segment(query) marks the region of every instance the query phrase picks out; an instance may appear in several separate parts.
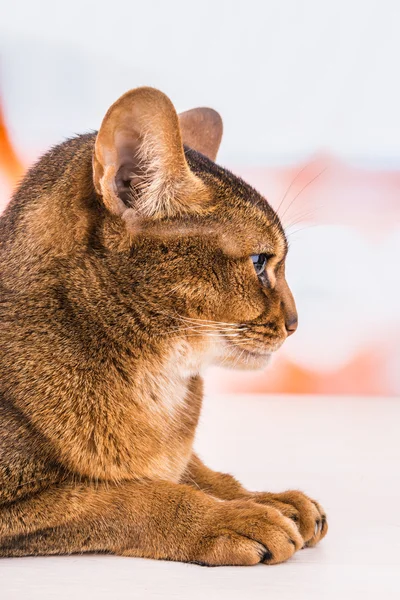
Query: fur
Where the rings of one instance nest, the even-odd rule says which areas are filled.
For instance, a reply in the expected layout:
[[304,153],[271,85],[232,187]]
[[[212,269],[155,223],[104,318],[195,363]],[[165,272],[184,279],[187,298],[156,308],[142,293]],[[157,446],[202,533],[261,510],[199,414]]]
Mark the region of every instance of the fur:
[[[214,112],[199,108],[184,114],[181,122],[167,96],[148,87],[126,93],[109,110],[98,133],[80,135],[53,148],[28,172],[0,220],[0,556],[98,552],[195,562],[208,565],[272,563],[284,561],[303,546],[316,544],[327,532],[326,515],[318,504],[300,492],[255,493],[245,490],[232,476],[213,472],[193,453],[192,444],[202,404],[202,370],[211,363],[244,368],[262,368],[296,326],[297,314],[283,271],[288,246],[277,214],[253,188],[184,142],[188,140],[215,158],[223,127]],[[264,274],[257,278],[250,255],[264,252],[269,257]]]

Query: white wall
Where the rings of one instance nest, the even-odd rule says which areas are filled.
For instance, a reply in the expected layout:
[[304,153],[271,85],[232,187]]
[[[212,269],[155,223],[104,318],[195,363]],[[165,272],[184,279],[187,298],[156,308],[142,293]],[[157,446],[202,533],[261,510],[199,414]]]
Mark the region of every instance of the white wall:
[[201,2],[185,0],[110,0],[57,2],[53,0],[1,0],[0,37],[0,84],[15,136],[20,145],[34,151],[73,133],[97,127],[108,105],[127,89],[140,85],[154,85],[169,94],[179,110],[204,104],[218,108],[225,119],[226,132],[221,158],[224,163],[255,164],[300,157],[322,147],[342,157],[382,164],[400,163],[400,86],[398,77],[400,50],[400,1],[393,0],[205,0]]

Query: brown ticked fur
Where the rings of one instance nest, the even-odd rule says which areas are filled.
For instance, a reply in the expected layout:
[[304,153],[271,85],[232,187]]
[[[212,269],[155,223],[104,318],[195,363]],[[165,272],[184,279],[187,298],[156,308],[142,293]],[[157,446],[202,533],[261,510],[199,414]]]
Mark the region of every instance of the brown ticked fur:
[[[296,309],[283,275],[287,243],[277,215],[257,192],[214,162],[222,132],[220,117],[209,109],[195,109],[178,117],[168,98],[148,87],[126,93],[109,109],[98,134],[82,135],[54,147],[29,171],[0,220],[0,556],[99,552],[196,562],[209,565],[275,563],[285,560],[305,544],[313,545],[327,533],[326,518],[320,506],[298,491],[279,494],[247,492],[232,476],[213,472],[193,453],[192,444],[202,402],[202,369],[211,363],[244,368],[262,367],[296,325]],[[269,256],[265,273],[257,277],[250,256],[263,253]]]

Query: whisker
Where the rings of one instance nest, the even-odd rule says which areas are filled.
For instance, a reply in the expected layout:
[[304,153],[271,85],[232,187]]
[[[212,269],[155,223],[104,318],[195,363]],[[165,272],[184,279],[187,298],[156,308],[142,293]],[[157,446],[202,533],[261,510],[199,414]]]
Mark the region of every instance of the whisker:
[[299,191],[288,205],[285,210],[283,214],[282,213],[281,218],[282,220],[288,210],[293,204],[298,197],[302,194],[304,190],[308,187],[326,171],[328,167],[326,167],[323,169],[306,184]]
[[285,193],[278,206],[275,210],[276,213],[279,213],[279,211],[283,204],[289,192],[296,181],[303,172],[307,169],[309,165],[307,164],[300,169],[294,177],[291,182]]
[[200,326],[205,327],[211,327],[216,326],[220,329],[225,327],[232,328],[236,328],[237,330],[241,330],[246,326],[240,325],[239,327],[237,323],[232,323],[207,319],[199,319],[191,317],[187,317],[176,312],[172,313],[151,305],[148,301],[144,301],[136,297],[135,302],[136,304],[140,304],[147,307],[152,309],[155,313],[169,318],[172,320],[179,320],[183,322]]
[[287,235],[287,237],[291,237],[296,234],[304,230],[316,227],[320,224],[316,223],[314,224],[310,224],[295,230],[291,232]]
[[311,210],[303,211],[294,215],[293,216],[293,220],[288,223],[284,225],[285,231],[286,231],[292,227],[296,224],[300,222],[303,222],[314,218],[315,216],[315,211],[316,210],[312,209]]

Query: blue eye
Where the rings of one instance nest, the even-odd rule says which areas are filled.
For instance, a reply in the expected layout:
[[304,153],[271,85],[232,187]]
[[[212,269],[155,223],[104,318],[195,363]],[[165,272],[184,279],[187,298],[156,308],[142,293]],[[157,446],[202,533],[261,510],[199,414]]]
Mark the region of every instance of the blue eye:
[[254,268],[256,272],[257,276],[261,276],[265,269],[267,263],[268,257],[265,253],[261,253],[263,254],[259,254],[251,255],[251,259],[253,263]]

